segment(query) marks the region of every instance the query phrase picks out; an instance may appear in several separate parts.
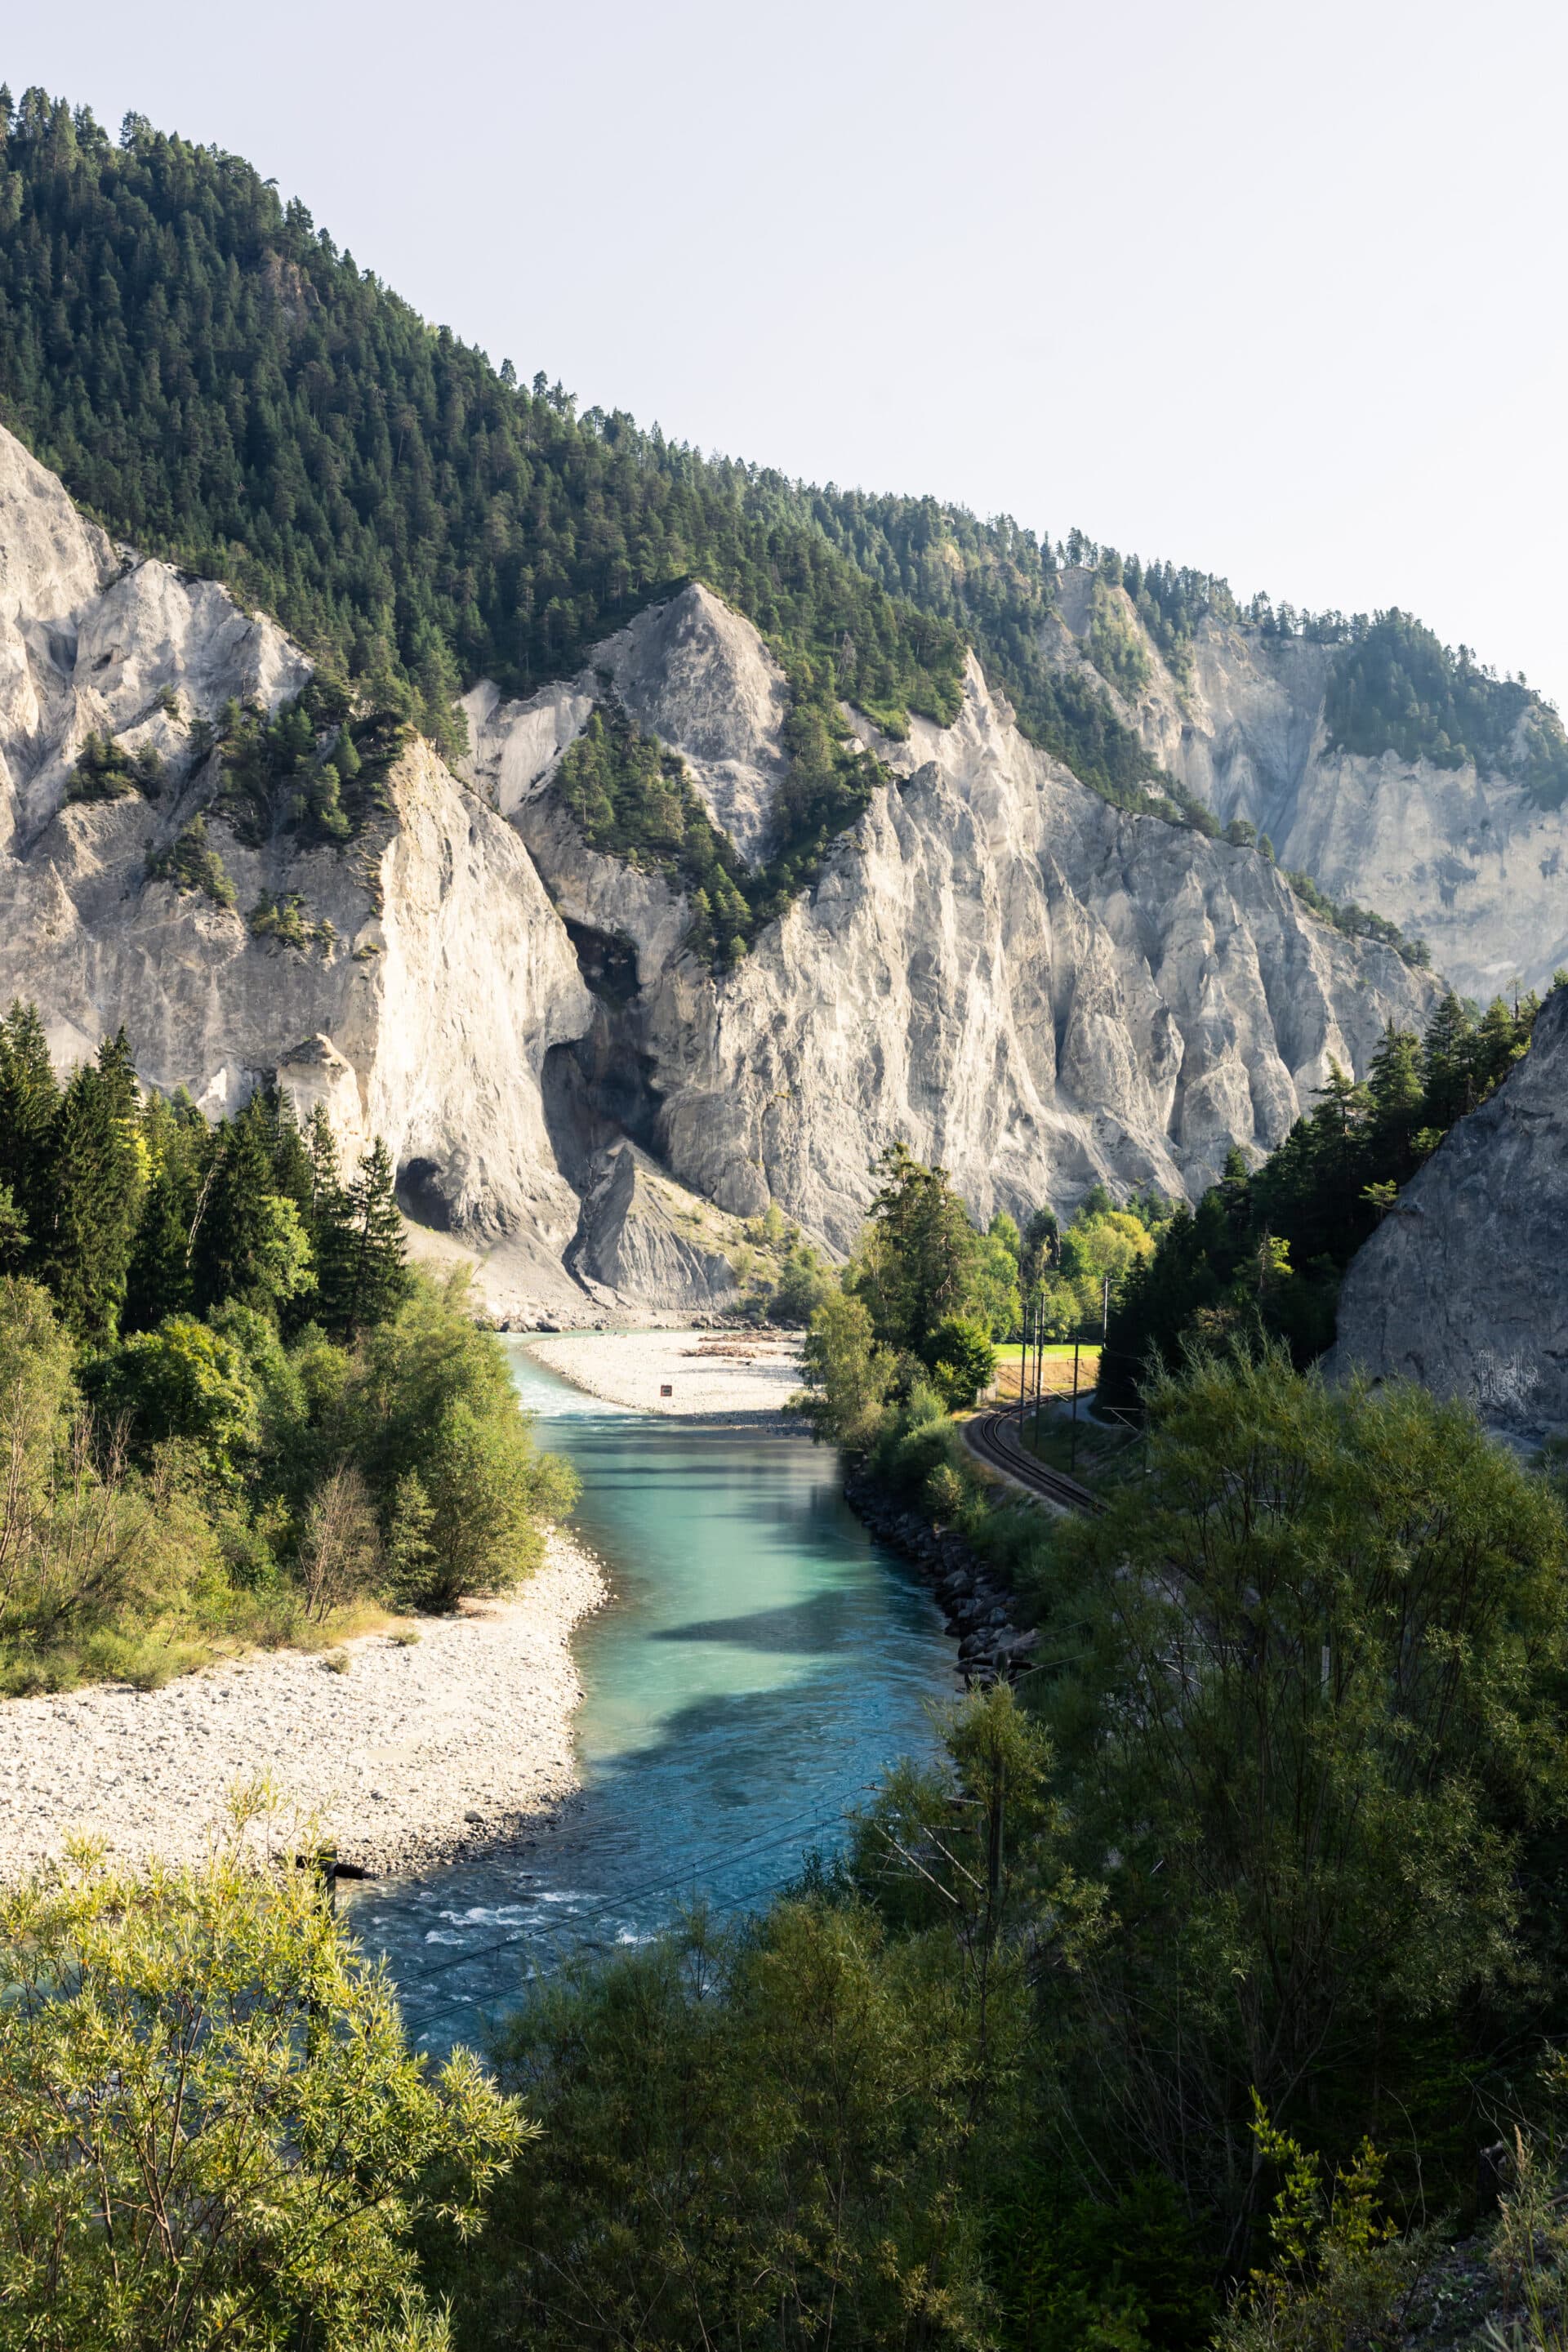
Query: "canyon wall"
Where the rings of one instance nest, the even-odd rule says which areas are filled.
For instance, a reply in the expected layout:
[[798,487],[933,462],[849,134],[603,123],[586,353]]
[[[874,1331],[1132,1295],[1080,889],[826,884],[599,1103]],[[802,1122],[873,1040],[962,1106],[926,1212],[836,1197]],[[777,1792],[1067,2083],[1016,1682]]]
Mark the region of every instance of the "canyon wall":
[[[1196,628],[1188,675],[1173,674],[1121,589],[1108,589],[1123,631],[1142,650],[1150,675],[1144,688],[1125,696],[1108,687],[1113,704],[1163,767],[1226,824],[1243,817],[1270,837],[1281,866],[1309,873],[1331,898],[1368,907],[1428,943],[1434,965],[1461,992],[1487,1002],[1514,982],[1544,991],[1555,969],[1568,965],[1568,806],[1547,811],[1521,785],[1500,776],[1402,761],[1392,751],[1374,760],[1330,748],[1323,709],[1336,648],[1206,616]],[[1081,667],[1106,687],[1087,656],[1094,589],[1081,569],[1061,576],[1057,614],[1047,624],[1048,650],[1063,667]]]
[[[1382,947],[1352,944],[1310,916],[1264,859],[1155,819],[1118,814],[1026,741],[973,661],[958,720],[891,741],[849,714],[889,779],[804,894],[733,970],[716,976],[682,949],[687,905],[668,879],[590,850],[553,788],[561,751],[586,724],[606,673],[634,719],[679,753],[714,819],[750,858],[765,853],[786,769],[784,677],[752,626],[702,587],[686,589],[598,647],[580,676],[514,703],[482,683],[467,699],[474,754],[461,780],[413,742],[386,779],[386,806],[348,847],[311,846],[282,823],[259,848],[238,837],[215,801],[220,772],[201,734],[232,697],[270,709],[300,691],[310,664],[268,620],[245,613],[223,589],[111,544],[12,438],[0,434],[0,1000],[35,998],[62,1066],[124,1024],[144,1079],[221,1116],[275,1076],[304,1110],[324,1102],[350,1152],[378,1132],[395,1154],[404,1200],[432,1252],[479,1255],[495,1302],[518,1312],[712,1305],[731,1293],[741,1224],[773,1202],[836,1252],[848,1247],[869,1196],[874,1156],[896,1137],[947,1166],[977,1215],[1072,1203],[1094,1181],[1195,1195],[1237,1144],[1254,1158],[1277,1144],[1335,1061],[1364,1070],[1384,1022],[1424,1020],[1435,984]],[[162,782],[100,801],[71,796],[89,734],[161,755]],[[233,901],[157,877],[149,866],[199,814]],[[252,927],[265,900],[296,907],[292,940]]]
[[1458,1122],[1410,1183],[1347,1271],[1339,1303],[1338,1342],[1330,1364],[1342,1377],[1357,1370],[1374,1379],[1403,1377],[1473,1403],[1492,1426],[1528,1444],[1568,1431],[1568,1265],[1563,1244],[1568,1227],[1568,986],[1550,992],[1537,1019],[1530,1052],[1484,1106]]

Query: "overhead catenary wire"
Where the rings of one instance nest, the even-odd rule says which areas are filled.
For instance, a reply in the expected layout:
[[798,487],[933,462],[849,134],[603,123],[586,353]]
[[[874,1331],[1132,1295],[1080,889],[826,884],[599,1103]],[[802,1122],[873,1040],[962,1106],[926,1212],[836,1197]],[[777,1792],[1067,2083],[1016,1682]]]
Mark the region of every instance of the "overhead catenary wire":
[[[584,1899],[592,1906],[585,1917],[581,1911],[521,1924],[507,1935],[458,1951],[422,1969],[410,1995],[417,2001],[419,1989],[431,1979],[518,1948],[533,1937],[574,1936],[586,1942],[595,1922],[611,1913],[656,1895],[677,1895],[704,1867],[700,1857],[674,1875],[666,1874],[626,1889],[610,1890]],[[841,1825],[846,1809],[842,1805],[836,1812],[814,1818],[806,1813],[725,1850],[718,1867],[733,1867],[790,1843]],[[776,1882],[710,1905],[721,1913],[788,1885],[796,1874],[793,1872]],[[449,2000],[427,2013],[441,2016],[459,2003]],[[422,2022],[420,2013],[404,2011],[405,2026]]]
[[[585,1920],[575,1916],[543,1921],[520,1929],[510,1937],[454,1955],[423,1972],[421,1981],[503,1952],[515,1952],[537,1934],[559,1937],[574,1934],[583,1948],[604,1949],[603,1943],[595,1944],[592,1932],[595,1923],[605,1918],[602,1907]],[[793,1870],[783,1876],[722,1899],[705,1898],[706,1909],[722,1915],[789,1886],[799,1874]],[[459,2008],[469,2007],[476,1997],[456,1995],[444,2001],[402,2012],[405,2030],[416,2029]],[[676,1892],[685,1877],[637,1891],[637,1895]],[[603,1897],[603,1904],[619,1906],[635,1898],[631,1895]],[[792,1833],[771,1842],[772,1845],[785,1843]],[[832,1827],[831,1820],[812,1826]]]

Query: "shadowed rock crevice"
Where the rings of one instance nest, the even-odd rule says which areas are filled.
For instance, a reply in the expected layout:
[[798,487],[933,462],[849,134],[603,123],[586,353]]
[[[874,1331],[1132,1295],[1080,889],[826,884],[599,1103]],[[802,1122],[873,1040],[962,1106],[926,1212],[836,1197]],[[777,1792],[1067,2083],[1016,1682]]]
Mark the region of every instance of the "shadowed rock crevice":
[[636,947],[629,940],[568,920],[564,925],[593,1005],[590,1022],[579,1037],[552,1045],[545,1055],[542,1073],[542,1110],[559,1171],[580,1193],[587,1187],[593,1162],[607,1149],[626,1139],[651,1153],[655,1147],[660,1098],[651,1081],[651,1061],[643,1045]]

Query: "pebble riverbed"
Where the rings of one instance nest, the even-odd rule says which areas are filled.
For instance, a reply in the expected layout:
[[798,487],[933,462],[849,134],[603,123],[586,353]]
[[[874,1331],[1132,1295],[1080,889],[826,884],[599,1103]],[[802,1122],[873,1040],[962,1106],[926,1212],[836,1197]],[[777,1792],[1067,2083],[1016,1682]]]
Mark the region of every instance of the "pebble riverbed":
[[378,1875],[422,1869],[538,1830],[576,1785],[570,1724],[583,1693],[569,1643],[573,1628],[608,1596],[602,1567],[579,1542],[555,1530],[537,1574],[506,1600],[468,1603],[458,1616],[411,1620],[416,1642],[374,1633],[345,1643],[347,1672],[334,1671],[322,1656],[281,1650],[216,1665],[150,1691],[110,1684],[8,1701],[0,1709],[0,1877],[14,1877],[59,1852],[73,1830],[105,1839],[115,1861],[136,1868],[154,1853],[172,1862],[199,1858],[224,1821],[228,1790],[267,1775],[283,1823],[307,1824],[347,1861]]

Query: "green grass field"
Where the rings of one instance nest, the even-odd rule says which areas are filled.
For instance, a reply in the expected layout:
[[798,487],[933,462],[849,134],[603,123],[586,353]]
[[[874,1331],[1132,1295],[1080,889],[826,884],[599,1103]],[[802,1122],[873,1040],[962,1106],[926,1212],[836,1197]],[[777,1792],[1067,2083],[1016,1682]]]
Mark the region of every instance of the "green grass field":
[[[1023,1353],[1022,1342],[997,1343],[995,1349],[998,1363],[1019,1361]],[[1043,1352],[1046,1359],[1065,1358],[1070,1364],[1074,1345],[1071,1341],[1046,1343]],[[1084,1360],[1098,1362],[1099,1348],[1097,1343],[1081,1342],[1080,1354]],[[1030,1351],[1031,1358],[1035,1352],[1032,1346]]]
[[[1072,1392],[1074,1347],[1069,1343],[1048,1343],[1043,1351],[1041,1387],[1044,1393],[1059,1395]],[[1017,1397],[1024,1370],[1022,1347],[1016,1344],[997,1348],[996,1395],[1002,1401]],[[1098,1377],[1100,1348],[1082,1344],[1079,1349],[1078,1383],[1080,1395],[1093,1389]],[[1031,1394],[1034,1387],[1034,1350],[1030,1349],[1027,1378]]]

